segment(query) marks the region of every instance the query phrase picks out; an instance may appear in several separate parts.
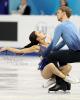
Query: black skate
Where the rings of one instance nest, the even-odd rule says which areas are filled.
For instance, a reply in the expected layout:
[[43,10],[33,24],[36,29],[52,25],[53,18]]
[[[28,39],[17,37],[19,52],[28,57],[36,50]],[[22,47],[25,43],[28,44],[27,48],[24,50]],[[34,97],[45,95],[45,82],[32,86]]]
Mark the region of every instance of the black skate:
[[56,92],[57,91],[61,90],[65,92],[67,89],[67,87],[66,86],[62,86],[57,84],[56,85],[48,89],[48,93],[50,93],[52,91]]
[[64,92],[70,92],[71,88],[71,84],[67,82],[66,82],[61,78],[57,76],[56,77],[56,85],[48,89],[48,92],[53,91],[59,91],[60,90]]
[[70,93],[71,88],[71,84],[70,83],[66,83],[66,85],[61,85],[57,84],[54,86],[48,89],[48,93],[52,92],[56,92],[60,90],[61,91],[65,92],[66,93]]

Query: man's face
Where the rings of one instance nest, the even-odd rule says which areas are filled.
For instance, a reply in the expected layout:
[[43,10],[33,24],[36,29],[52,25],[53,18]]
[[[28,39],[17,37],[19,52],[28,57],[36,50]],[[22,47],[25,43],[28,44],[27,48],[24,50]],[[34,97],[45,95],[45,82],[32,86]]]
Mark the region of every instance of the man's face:
[[60,10],[58,10],[57,13],[57,17],[58,21],[62,21],[63,15],[64,17],[64,12],[63,12]]
[[37,36],[37,40],[39,41],[45,39],[46,36],[47,35],[40,32],[35,32],[35,33]]
[[65,0],[61,0],[61,6],[65,6],[66,4]]
[[26,0],[22,0],[21,2],[23,6],[24,5],[27,3]]

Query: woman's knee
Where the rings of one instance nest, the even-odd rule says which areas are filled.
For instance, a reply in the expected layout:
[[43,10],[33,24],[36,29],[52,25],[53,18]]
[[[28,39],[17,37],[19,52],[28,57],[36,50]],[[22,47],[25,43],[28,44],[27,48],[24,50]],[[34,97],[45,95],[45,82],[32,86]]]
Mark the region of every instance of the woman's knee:
[[54,67],[54,64],[52,63],[48,63],[50,64],[46,65],[44,69],[43,70],[42,72],[41,70],[41,74],[44,79],[48,79],[52,77],[53,73],[52,72],[52,67]]
[[71,70],[72,66],[68,64],[64,66],[60,69],[62,73],[64,73],[66,76]]
[[64,69],[71,70],[72,66],[69,64],[65,65],[59,69],[63,70]]
[[44,79],[48,79],[52,77],[52,74],[49,72],[45,73],[47,72],[42,71],[41,74]]
[[56,67],[55,66],[53,63],[49,63],[49,67],[52,68]]

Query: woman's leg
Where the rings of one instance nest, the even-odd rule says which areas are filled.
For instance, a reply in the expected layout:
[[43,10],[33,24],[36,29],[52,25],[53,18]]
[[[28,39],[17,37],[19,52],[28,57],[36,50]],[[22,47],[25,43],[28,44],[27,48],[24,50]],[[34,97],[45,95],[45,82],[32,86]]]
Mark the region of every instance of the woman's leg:
[[73,67],[69,64],[66,65],[60,68],[60,70],[64,75],[68,75],[72,68]]
[[50,66],[50,64],[48,64],[48,66],[47,64],[41,72],[41,74],[44,79],[48,79],[52,77],[53,76],[54,77],[55,76],[52,72]]
[[[46,65],[43,70],[42,72],[41,70],[41,73],[43,77],[43,78],[47,79],[53,77],[51,76],[56,75],[64,79],[65,79],[66,75],[64,74],[57,68],[56,67],[53,63],[49,63],[51,64]],[[66,67],[66,69],[67,69],[67,68]],[[67,74],[68,74],[68,73],[67,72]]]

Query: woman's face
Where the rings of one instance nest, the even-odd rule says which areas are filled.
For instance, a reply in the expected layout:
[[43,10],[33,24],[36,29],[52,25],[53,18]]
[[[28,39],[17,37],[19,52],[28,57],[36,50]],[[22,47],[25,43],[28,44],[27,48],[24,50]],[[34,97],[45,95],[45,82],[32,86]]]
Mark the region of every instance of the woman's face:
[[37,34],[37,39],[38,41],[43,40],[46,38],[46,34],[44,34],[40,32],[35,32],[36,36]]

